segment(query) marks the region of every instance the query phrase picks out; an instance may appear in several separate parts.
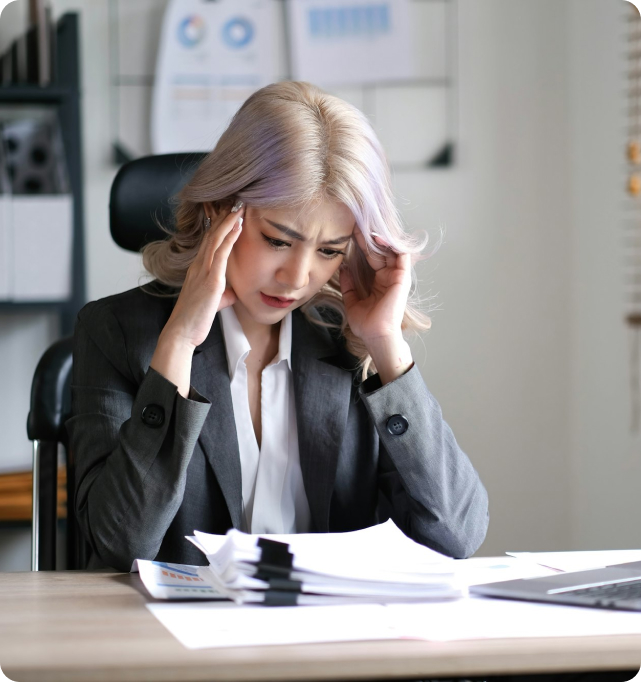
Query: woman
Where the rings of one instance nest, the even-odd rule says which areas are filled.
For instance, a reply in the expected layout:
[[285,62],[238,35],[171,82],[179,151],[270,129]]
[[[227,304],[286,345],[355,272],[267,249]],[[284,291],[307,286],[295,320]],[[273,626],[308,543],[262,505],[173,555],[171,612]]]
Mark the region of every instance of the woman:
[[412,539],[454,557],[471,555],[483,541],[488,523],[487,496],[475,470],[457,444],[413,361],[402,331],[426,329],[430,322],[412,305],[412,261],[424,246],[405,234],[393,202],[384,153],[365,117],[357,109],[303,82],[271,84],[248,99],[178,197],[175,233],[166,241],[150,244],[143,253],[144,265],[157,279],[149,285],[92,303],[80,311],[75,334],[72,417],[67,424],[77,463],[77,516],[94,553],[89,566],[107,565],[128,571],[135,557],[198,564],[204,557],[183,538],[195,529],[220,534],[235,526],[252,533],[353,531],[391,517]]

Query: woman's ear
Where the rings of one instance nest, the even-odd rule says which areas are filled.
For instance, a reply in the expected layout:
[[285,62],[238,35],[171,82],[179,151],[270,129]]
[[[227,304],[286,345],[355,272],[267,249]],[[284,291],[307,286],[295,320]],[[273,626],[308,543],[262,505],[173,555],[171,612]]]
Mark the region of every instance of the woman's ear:
[[216,207],[216,202],[203,202],[203,208],[206,217],[213,221],[216,217],[218,215],[218,211]]

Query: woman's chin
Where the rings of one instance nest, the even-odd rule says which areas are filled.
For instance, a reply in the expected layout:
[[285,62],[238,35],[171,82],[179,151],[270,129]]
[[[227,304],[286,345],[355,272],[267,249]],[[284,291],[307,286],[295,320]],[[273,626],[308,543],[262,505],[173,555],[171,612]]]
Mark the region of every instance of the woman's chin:
[[291,311],[292,307],[284,308],[273,307],[265,304],[258,295],[257,300],[243,301],[240,297],[234,305],[235,312],[239,318],[243,317],[248,318],[254,323],[264,325],[272,325],[281,321]]

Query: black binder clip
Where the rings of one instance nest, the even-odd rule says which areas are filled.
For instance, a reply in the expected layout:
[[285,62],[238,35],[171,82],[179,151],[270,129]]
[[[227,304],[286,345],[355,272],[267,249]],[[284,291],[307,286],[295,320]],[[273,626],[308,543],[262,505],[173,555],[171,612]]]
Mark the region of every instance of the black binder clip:
[[254,577],[268,583],[263,602],[265,606],[292,606],[297,604],[298,596],[302,591],[302,582],[291,579],[290,574],[293,567],[293,555],[289,550],[289,544],[263,538],[258,538],[257,545],[261,550],[261,559],[256,565],[256,570]]
[[265,595],[263,605],[268,607],[289,606],[296,606],[298,603],[298,593],[289,591],[274,591],[270,590],[265,592]]
[[285,543],[264,538],[259,538],[257,544],[261,551],[261,558],[258,566],[266,564],[272,566],[290,569],[293,564],[293,555],[289,550],[289,545]]

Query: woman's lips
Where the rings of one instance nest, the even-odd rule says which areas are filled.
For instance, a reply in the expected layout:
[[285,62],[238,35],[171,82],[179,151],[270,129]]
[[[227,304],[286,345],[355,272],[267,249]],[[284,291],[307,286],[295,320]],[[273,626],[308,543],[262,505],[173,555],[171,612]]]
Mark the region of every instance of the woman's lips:
[[260,291],[261,299],[263,303],[272,307],[279,308],[285,308],[289,306],[297,300],[295,299],[289,299],[278,297],[269,296]]

